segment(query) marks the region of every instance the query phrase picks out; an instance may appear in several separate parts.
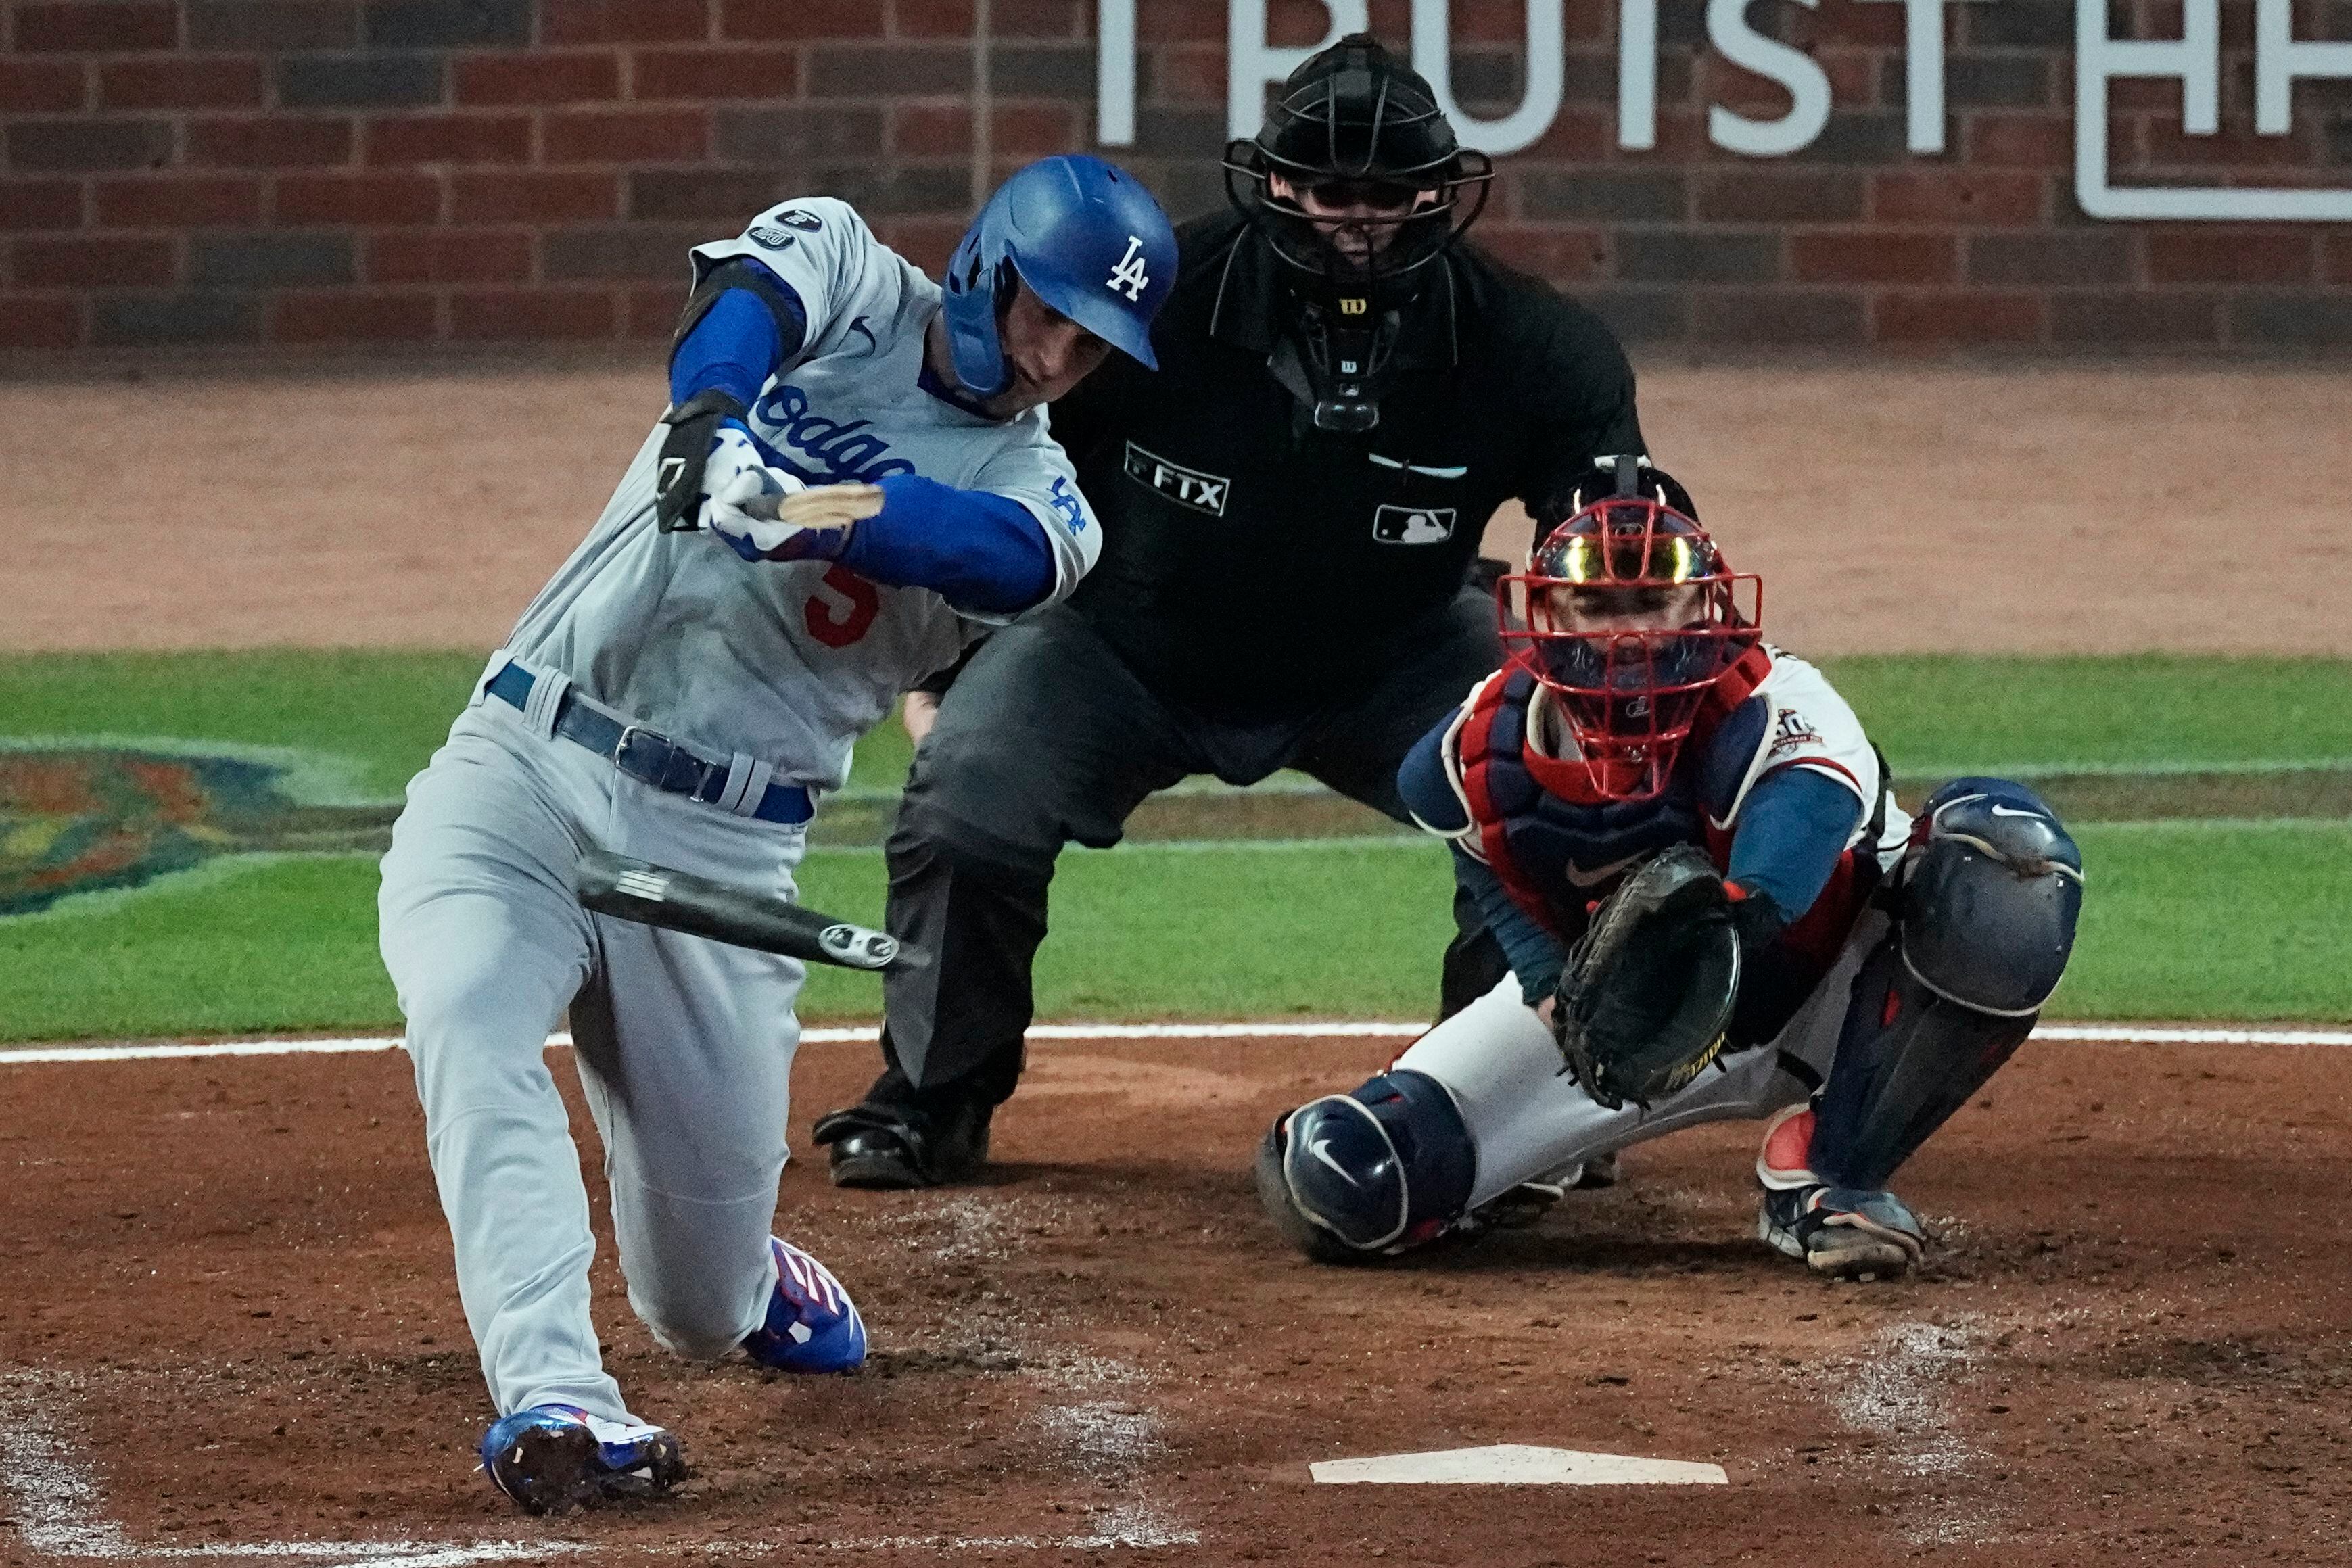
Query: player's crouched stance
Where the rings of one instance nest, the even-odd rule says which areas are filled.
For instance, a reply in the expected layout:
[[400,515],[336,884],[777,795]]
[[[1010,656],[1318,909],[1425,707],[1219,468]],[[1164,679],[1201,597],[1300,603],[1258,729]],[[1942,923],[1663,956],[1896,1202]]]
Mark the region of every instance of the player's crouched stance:
[[1515,976],[1414,1043],[1385,1074],[1278,1118],[1257,1157],[1259,1193],[1283,1232],[1323,1261],[1392,1254],[1557,1194],[1586,1165],[1618,1149],[1705,1120],[1771,1116],[1759,1160],[1761,1239],[1826,1275],[1901,1275],[1921,1256],[1923,1226],[1887,1186],[1900,1166],[2024,1041],[2070,955],[2083,885],[2080,852],[2048,807],[2021,784],[1979,777],[1947,783],[1906,818],[1855,717],[1816,669],[1761,642],[1757,579],[1730,574],[1679,485],[1625,456],[1599,468],[1554,507],[1528,572],[1500,584],[1511,660],[1411,753],[1400,781],[1422,824],[1453,841],[1457,873],[1510,954]]
[[568,1009],[583,1095],[603,1139],[614,1236],[632,1307],[663,1345],[683,1355],[824,1374],[862,1363],[866,1332],[850,1296],[823,1264],[771,1235],[783,1165],[799,962],[587,911],[575,895],[583,854],[597,846],[772,896],[791,897],[816,794],[845,783],[853,744],[917,678],[953,663],[973,622],[997,622],[1066,596],[1096,559],[1098,533],[1042,407],[1116,350],[1151,362],[1149,325],[1175,272],[1173,232],[1148,191],[1100,160],[1071,155],[1036,162],[1009,178],[964,236],[944,289],[888,249],[838,200],[787,202],[692,256],[695,286],[670,362],[670,413],[650,432],[590,535],[525,612],[426,770],[413,780],[383,869],[380,945],[404,1010],[438,1195],[453,1233],[459,1292],[498,1415],[480,1448],[489,1480],[533,1512],[669,1487],[687,1474],[677,1438],[633,1414],[602,1361],[588,1286],[594,1247],[577,1149],[541,1048]]

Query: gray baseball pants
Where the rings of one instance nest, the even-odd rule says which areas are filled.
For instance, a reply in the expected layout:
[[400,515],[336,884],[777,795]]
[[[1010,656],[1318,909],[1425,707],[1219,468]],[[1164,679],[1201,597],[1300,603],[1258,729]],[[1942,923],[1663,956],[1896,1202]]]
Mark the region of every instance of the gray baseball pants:
[[452,1232],[460,1296],[498,1412],[562,1402],[611,1419],[635,1419],[602,1362],[590,1305],[589,1268],[594,1247],[579,1155],[542,1046],[569,1008],[580,1082],[604,1145],[614,1231],[631,1307],[667,1348],[698,1359],[723,1355],[762,1322],[775,1277],[768,1243],[786,1149],[789,1071],[799,1036],[792,1007],[804,973],[799,962],[587,913],[572,893],[578,856],[592,845],[747,886],[789,895],[805,830],[757,821],[655,790],[479,691],[426,769],[414,779],[382,870],[381,952],[399,994],[438,1193]]

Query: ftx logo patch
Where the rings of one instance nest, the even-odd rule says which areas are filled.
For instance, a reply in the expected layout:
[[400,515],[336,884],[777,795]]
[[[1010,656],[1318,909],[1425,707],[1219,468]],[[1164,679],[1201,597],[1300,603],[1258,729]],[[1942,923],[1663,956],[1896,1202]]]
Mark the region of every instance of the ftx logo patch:
[[1402,545],[1435,544],[1451,538],[1455,524],[1456,509],[1381,505],[1373,519],[1372,535],[1376,542]]
[[1156,455],[1129,440],[1126,446],[1124,471],[1127,476],[1183,507],[1221,517],[1224,513],[1231,479],[1188,468]]
[[756,225],[748,230],[748,236],[757,244],[766,248],[780,250],[791,246],[795,243],[794,236],[777,228],[766,225]]

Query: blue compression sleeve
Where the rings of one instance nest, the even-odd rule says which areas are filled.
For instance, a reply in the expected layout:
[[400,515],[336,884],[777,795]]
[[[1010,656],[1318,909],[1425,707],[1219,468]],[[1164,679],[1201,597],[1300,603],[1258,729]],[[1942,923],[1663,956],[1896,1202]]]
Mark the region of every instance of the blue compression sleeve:
[[[758,396],[761,387],[782,364],[800,352],[806,330],[806,313],[796,293],[761,267],[757,276],[770,287],[758,293],[748,287],[727,287],[674,350],[669,369],[672,404],[682,404],[698,392],[714,388],[725,391],[748,407]],[[740,261],[729,266],[749,267],[757,264]]]
[[883,511],[856,524],[841,559],[847,566],[876,582],[933,589],[958,608],[991,614],[1012,614],[1042,601],[1055,585],[1054,559],[1043,525],[1023,503],[992,492],[959,489],[918,476],[900,475],[879,482],[886,497]]
[[1751,892],[1768,894],[1791,922],[1801,917],[1822,892],[1862,816],[1862,803],[1853,790],[1813,769],[1792,767],[1769,774],[1754,787],[1741,808],[1731,847],[1727,878]]
[[1520,984],[1523,999],[1532,1008],[1554,991],[1566,960],[1566,950],[1554,936],[1527,915],[1511,898],[1492,869],[1457,848],[1453,852],[1457,882],[1471,893],[1491,934],[1496,938]]
[[1400,795],[1413,817],[1427,829],[1444,833],[1459,832],[1470,825],[1467,811],[1450,782],[1444,758],[1444,737],[1458,715],[1451,710],[1413,746],[1400,767],[1397,780]]

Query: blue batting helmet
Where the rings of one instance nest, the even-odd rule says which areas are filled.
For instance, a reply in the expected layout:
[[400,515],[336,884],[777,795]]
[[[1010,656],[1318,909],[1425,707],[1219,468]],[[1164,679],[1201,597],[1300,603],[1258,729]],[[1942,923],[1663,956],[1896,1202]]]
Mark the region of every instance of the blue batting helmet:
[[945,277],[943,308],[958,380],[976,396],[992,396],[1011,382],[996,322],[999,300],[1009,296],[1009,267],[1046,305],[1147,367],[1156,369],[1149,326],[1175,281],[1177,246],[1170,222],[1155,199],[1133,175],[1089,154],[1063,154],[1035,162],[1010,176],[985,204],[952,255]]

